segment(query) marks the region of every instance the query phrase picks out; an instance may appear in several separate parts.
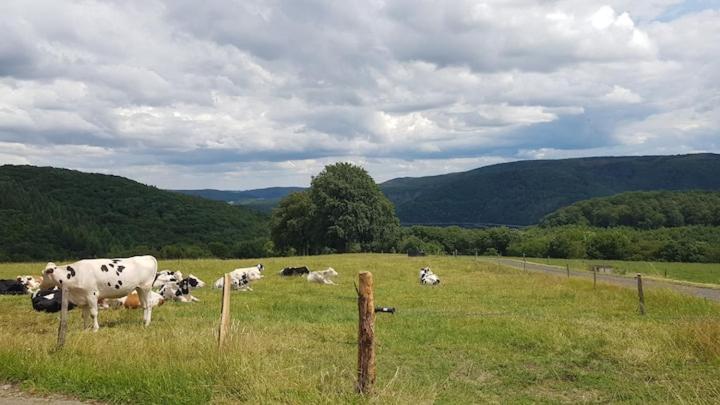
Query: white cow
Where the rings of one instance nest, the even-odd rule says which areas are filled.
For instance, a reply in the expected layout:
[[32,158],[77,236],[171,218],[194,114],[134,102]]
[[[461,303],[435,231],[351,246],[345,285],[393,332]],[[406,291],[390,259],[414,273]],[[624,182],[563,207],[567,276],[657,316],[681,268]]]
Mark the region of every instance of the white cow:
[[149,304],[148,299],[157,270],[157,260],[152,256],[135,256],[135,257],[116,259],[93,259],[81,260],[70,265],[58,266],[53,263],[48,263],[43,273],[45,278],[55,286],[68,289],[68,299],[75,304],[83,309],[84,326],[88,328],[88,315],[92,317],[94,332],[100,328],[97,319],[98,309],[98,300],[106,298],[120,298],[125,296],[133,290],[137,291],[141,303],[144,310],[143,318],[145,326],[150,325],[152,308]]
[[429,267],[425,267],[420,270],[419,275],[420,283],[428,285],[435,285],[440,284],[440,280],[438,276],[433,273]]
[[[248,284],[252,281],[258,280],[264,277],[261,273],[264,269],[264,267],[261,263],[255,266],[246,268],[238,268],[230,272],[231,281],[233,289],[247,289],[253,291]],[[223,288],[224,281],[224,277],[221,277],[213,283],[213,288]]]
[[338,274],[332,267],[328,267],[326,270],[320,271],[315,271],[308,273],[307,278],[308,282],[313,282],[323,284],[336,284],[329,278],[331,277],[338,276]]

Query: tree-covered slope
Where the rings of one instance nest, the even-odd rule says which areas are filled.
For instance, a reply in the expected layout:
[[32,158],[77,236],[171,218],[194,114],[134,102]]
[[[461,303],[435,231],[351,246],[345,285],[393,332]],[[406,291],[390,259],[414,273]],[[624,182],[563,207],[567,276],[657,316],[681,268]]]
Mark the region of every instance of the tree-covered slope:
[[578,202],[572,205],[560,209],[546,216],[541,222],[540,226],[588,225],[598,227],[605,227],[626,226],[644,229],[651,229],[663,227],[677,227],[691,225],[720,226],[720,192],[700,191],[677,192],[667,191],[658,192],[630,192],[608,197],[601,197]]
[[672,156],[611,157],[524,161],[493,165],[466,172],[419,178],[403,178],[391,180],[381,185],[382,190],[396,206],[397,213],[402,223],[433,224],[450,223],[495,223],[517,225],[527,225],[537,223],[546,215],[560,208],[582,200],[630,191],[675,190],[720,190],[720,154],[693,154]]
[[214,249],[229,250],[238,243],[268,236],[267,218],[246,208],[160,190],[120,177],[44,167],[0,165],[0,260],[43,260],[143,253],[156,253],[168,257],[183,255],[183,250],[194,250],[193,256],[198,256],[198,250],[209,252]]

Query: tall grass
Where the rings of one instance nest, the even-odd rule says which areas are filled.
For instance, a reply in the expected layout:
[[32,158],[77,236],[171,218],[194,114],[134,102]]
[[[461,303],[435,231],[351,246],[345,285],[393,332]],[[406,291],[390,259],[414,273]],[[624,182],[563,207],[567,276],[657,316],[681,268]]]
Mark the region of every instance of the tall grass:
[[[231,335],[224,351],[215,348],[220,302],[219,290],[203,289],[195,291],[201,302],[193,304],[170,303],[156,309],[150,328],[141,327],[141,311],[115,310],[101,312],[99,333],[82,331],[79,313],[73,310],[65,349],[54,351],[58,316],[32,312],[28,297],[0,296],[0,380],[20,383],[27,389],[42,392],[58,392],[115,403],[230,403],[240,401],[255,403],[485,403],[670,402],[717,403],[720,399],[720,305],[667,292],[646,291],[647,316],[639,316],[633,291],[602,285],[594,291],[590,282],[520,272],[467,258],[436,257],[410,258],[397,255],[337,255],[327,256],[265,259],[266,278],[254,284],[254,292],[233,292]],[[376,304],[398,308],[396,315],[378,314],[376,325],[378,375],[373,399],[363,399],[353,392],[357,354],[357,308],[353,282],[358,271],[374,272]],[[161,262],[161,267],[193,273],[209,283],[235,267],[251,265],[257,261],[186,260]],[[309,285],[303,278],[281,278],[273,273],[287,265],[307,265],[317,270],[332,265],[340,274],[338,286]],[[2,264],[0,278],[41,271],[43,264]],[[419,286],[416,271],[429,264],[443,281],[438,287]]]

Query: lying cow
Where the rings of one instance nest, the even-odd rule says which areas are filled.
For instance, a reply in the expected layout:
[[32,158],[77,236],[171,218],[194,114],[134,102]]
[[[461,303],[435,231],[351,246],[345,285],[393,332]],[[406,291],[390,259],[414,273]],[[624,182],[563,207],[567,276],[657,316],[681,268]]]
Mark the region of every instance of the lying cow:
[[310,269],[306,266],[302,266],[300,267],[286,267],[282,269],[279,273],[281,276],[287,276],[304,275],[310,273]]
[[[117,300],[119,305],[117,306],[122,306],[128,309],[136,309],[141,307],[141,303],[138,295],[136,291],[133,291],[125,297],[123,297]],[[152,291],[149,294],[148,301],[149,305],[154,308],[154,307],[162,305],[165,301],[162,295],[156,292]]]
[[[32,294],[31,299],[32,305],[34,310],[42,312],[54,313],[61,311],[62,295],[62,290],[55,288],[54,289],[44,290],[39,290]],[[71,302],[68,302],[68,310],[74,309],[76,305]]]
[[194,297],[191,293],[191,288],[201,288],[205,286],[205,283],[198,278],[190,274],[187,278],[183,279],[179,283],[171,282],[166,283],[159,291],[160,296],[167,300],[173,300],[183,302],[199,302],[198,298]]
[[28,291],[26,285],[22,283],[19,279],[7,280],[9,279],[0,280],[0,294],[11,295],[16,295],[27,294]]
[[315,271],[308,273],[307,278],[308,282],[313,282],[323,284],[336,284],[329,278],[332,277],[338,276],[338,274],[332,267],[328,267],[326,270],[320,271]]
[[60,289],[67,287],[70,301],[83,309],[84,326],[88,327],[88,315],[92,318],[94,332],[100,328],[97,319],[98,311],[98,300],[106,298],[120,298],[126,296],[133,290],[137,291],[141,303],[144,310],[143,319],[146,327],[151,323],[152,308],[148,300],[157,270],[157,260],[151,256],[137,256],[123,259],[95,259],[81,260],[70,265],[58,266],[53,263],[48,263],[43,273],[44,277],[43,285],[46,279]]
[[154,280],[153,284],[153,288],[160,288],[167,283],[174,282],[179,283],[183,278],[183,274],[179,271],[164,270],[157,273]]
[[[246,268],[238,268],[229,273],[233,284],[233,288],[253,290],[249,286],[250,282],[263,278],[261,272],[265,269],[261,263],[255,266]],[[223,288],[224,282],[224,277],[222,277],[213,282],[213,288]]]
[[438,276],[433,273],[429,267],[425,267],[420,270],[419,275],[420,283],[427,285],[435,285],[440,284],[440,280]]

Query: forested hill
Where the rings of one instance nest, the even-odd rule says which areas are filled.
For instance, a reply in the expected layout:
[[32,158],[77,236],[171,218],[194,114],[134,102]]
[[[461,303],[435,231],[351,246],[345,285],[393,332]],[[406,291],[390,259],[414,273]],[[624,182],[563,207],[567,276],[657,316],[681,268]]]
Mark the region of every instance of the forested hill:
[[627,226],[642,229],[653,229],[663,227],[676,227],[690,225],[720,226],[720,192],[693,191],[681,192],[663,191],[659,192],[630,192],[608,197],[603,197],[582,201],[561,209],[545,217],[541,222],[540,226],[587,225],[597,227],[606,227]]
[[246,208],[160,190],[120,177],[44,167],[0,165],[0,260],[55,260],[150,253],[165,257],[201,256],[212,251],[220,256],[233,255],[233,249],[243,249],[243,243],[258,239],[267,240],[267,217]]
[[466,172],[419,178],[399,178],[381,184],[382,190],[395,205],[398,216],[403,224],[427,224],[492,223],[526,225],[538,223],[544,216],[560,208],[582,200],[630,191],[675,190],[720,190],[720,154],[692,154],[671,156],[608,157],[523,161],[488,166]]

